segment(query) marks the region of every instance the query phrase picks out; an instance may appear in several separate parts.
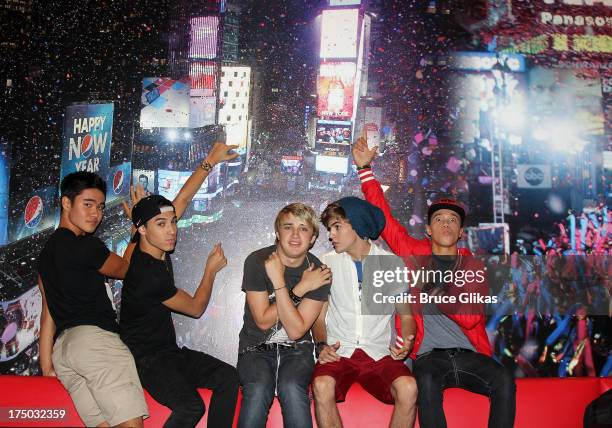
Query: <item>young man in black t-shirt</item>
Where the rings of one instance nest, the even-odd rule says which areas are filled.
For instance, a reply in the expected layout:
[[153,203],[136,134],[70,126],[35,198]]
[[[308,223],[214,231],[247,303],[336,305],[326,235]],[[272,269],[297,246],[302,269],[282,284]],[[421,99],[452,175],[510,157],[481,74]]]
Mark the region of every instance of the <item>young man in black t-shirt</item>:
[[245,261],[242,289],[246,292],[244,323],[239,339],[238,371],[242,387],[243,397],[238,425],[241,428],[265,428],[270,407],[276,391],[281,405],[284,427],[312,427],[308,389],[314,365],[312,336],[310,330],[328,296],[331,282],[331,271],[314,256],[308,252],[318,237],[318,222],[313,209],[300,203],[295,203],[282,208],[275,221],[276,244],[251,253]]
[[143,385],[154,399],[170,408],[172,412],[164,427],[195,427],[206,410],[197,388],[202,387],[213,389],[208,418],[208,427],[232,427],[238,389],[238,378],[235,368],[209,355],[177,346],[175,331],[171,315],[173,311],[197,318],[203,314],[210,299],[215,276],[227,263],[220,244],[215,245],[208,257],[202,279],[193,297],[175,286],[171,259],[169,253],[175,249],[177,234],[177,222],[215,164],[239,156],[227,152],[236,147],[217,143],[198,169],[191,175],[173,202],[159,195],[152,195],[138,201],[131,211],[132,222],[137,229],[134,241],[139,241],[130,259],[130,265],[123,284],[120,321],[122,338],[134,355],[138,372]]
[[107,249],[101,240],[91,235],[101,222],[105,203],[106,183],[96,174],[88,172],[76,172],[66,176],[61,183],[61,216],[59,228],[50,236],[38,259],[39,285],[43,299],[40,339],[40,363],[44,376],[57,376],[69,392],[81,419],[88,426],[110,426],[142,427],[142,417],[149,414],[131,353],[119,338],[116,317],[109,288],[105,283],[105,276],[123,279],[128,267],[127,262]]

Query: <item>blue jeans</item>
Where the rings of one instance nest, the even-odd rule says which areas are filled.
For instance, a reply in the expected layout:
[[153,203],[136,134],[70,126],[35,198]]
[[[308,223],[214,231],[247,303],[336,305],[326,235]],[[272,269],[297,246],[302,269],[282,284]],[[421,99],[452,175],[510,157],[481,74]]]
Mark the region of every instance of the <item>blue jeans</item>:
[[238,428],[265,428],[269,412],[276,390],[281,407],[284,426],[294,428],[312,428],[312,422],[308,389],[314,367],[313,343],[303,343],[292,349],[285,349],[245,352],[239,356],[237,368],[243,396],[238,424]]
[[413,366],[413,373],[417,381],[418,395],[417,399],[419,423],[422,428],[443,428],[447,426],[442,403],[443,399],[443,389],[450,387],[457,387],[488,396],[490,400],[490,410],[488,426],[495,428],[513,428],[515,413],[515,383],[512,374],[500,364],[488,356],[479,353],[455,350],[435,350],[418,356]]

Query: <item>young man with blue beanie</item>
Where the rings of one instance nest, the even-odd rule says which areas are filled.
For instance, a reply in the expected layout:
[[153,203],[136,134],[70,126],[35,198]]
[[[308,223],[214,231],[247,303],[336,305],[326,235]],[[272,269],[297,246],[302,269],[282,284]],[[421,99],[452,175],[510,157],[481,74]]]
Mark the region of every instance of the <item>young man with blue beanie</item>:
[[327,229],[334,251],[324,255],[321,261],[331,268],[334,279],[329,301],[325,304],[313,328],[313,334],[317,344],[318,361],[314,371],[312,384],[315,402],[315,414],[319,427],[339,427],[343,425],[335,402],[344,401],[347,392],[353,383],[358,382],[367,391],[381,401],[395,406],[390,423],[391,427],[412,426],[414,422],[417,390],[415,381],[402,361],[410,353],[415,325],[410,316],[406,316],[405,338],[397,338],[402,347],[389,347],[392,330],[393,313],[378,315],[362,315],[361,306],[363,272],[362,263],[366,256],[393,255],[370,241],[378,238],[385,225],[384,213],[378,208],[366,201],[355,197],[345,197],[327,206],[321,216],[321,221]]

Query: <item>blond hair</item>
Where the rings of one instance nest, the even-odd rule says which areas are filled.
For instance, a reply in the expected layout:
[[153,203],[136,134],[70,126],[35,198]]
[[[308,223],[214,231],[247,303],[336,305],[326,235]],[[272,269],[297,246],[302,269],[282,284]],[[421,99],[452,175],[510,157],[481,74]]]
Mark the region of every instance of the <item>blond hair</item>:
[[314,236],[318,239],[319,231],[319,226],[317,217],[314,209],[309,206],[302,203],[291,203],[280,210],[277,215],[274,226],[276,234],[279,232],[282,216],[290,214],[306,222],[313,230]]

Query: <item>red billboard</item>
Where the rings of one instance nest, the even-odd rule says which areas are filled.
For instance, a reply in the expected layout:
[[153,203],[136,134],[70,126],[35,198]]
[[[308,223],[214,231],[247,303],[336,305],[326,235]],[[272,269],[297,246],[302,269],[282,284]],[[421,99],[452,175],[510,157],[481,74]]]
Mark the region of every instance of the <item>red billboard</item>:
[[195,96],[214,97],[217,84],[217,67],[215,61],[195,61],[190,63],[189,74],[191,84],[190,85],[190,95]]
[[[513,0],[508,2],[508,7],[504,9],[504,13],[496,20],[497,24],[484,31],[480,30],[486,42],[495,40],[498,50],[566,59],[570,57],[587,57],[595,58],[604,57],[612,52],[612,2],[605,0],[542,0],[531,2]],[[493,3],[489,2],[488,16],[500,15],[498,10],[494,9]]]
[[317,112],[319,117],[326,119],[349,120],[353,117],[353,106],[356,66],[354,62],[345,62],[325,61],[321,63],[317,84],[317,93],[318,97]]

